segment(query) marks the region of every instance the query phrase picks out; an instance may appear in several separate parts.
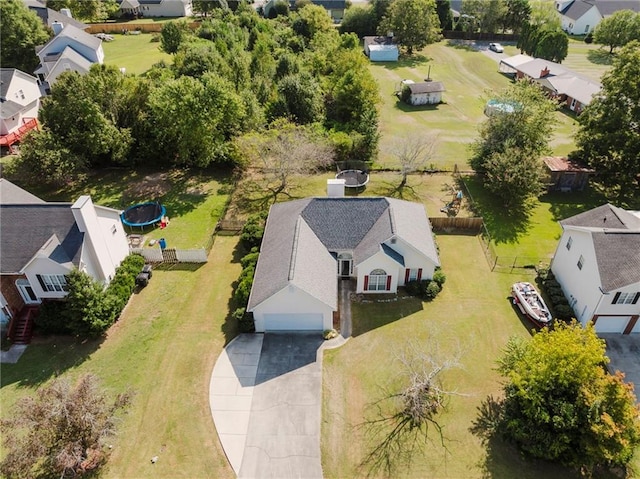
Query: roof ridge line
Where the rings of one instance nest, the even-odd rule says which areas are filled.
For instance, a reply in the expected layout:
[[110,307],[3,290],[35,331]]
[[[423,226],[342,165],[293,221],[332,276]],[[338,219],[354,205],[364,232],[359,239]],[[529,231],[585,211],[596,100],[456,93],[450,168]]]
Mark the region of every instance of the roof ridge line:
[[298,216],[295,227],[293,241],[292,245],[290,266],[288,276],[288,281],[292,281],[294,277],[295,269],[296,256],[299,238],[300,230],[300,222],[302,221],[302,217]]

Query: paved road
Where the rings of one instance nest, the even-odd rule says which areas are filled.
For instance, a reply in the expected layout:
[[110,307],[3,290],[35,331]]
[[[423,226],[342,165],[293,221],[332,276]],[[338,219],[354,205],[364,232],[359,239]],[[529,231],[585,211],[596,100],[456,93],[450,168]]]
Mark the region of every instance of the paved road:
[[322,478],[320,449],[321,404],[322,396],[322,375],[321,363],[316,361],[318,350],[324,341],[319,333],[309,334],[265,334],[257,371],[242,463],[239,474],[239,478]]

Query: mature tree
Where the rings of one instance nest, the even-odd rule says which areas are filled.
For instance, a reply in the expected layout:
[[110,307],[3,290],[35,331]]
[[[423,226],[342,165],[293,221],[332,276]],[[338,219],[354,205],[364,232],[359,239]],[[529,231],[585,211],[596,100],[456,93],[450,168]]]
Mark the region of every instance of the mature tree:
[[506,379],[499,430],[523,451],[531,456],[554,461],[592,473],[596,466],[624,466],[629,463],[640,440],[640,410],[636,404],[632,385],[625,383],[621,374],[610,375],[603,366],[609,361],[605,353],[605,342],[597,337],[593,325],[586,328],[575,322],[571,324],[558,323],[553,330],[544,329],[527,342],[521,339],[511,339],[499,364],[499,370]]
[[84,21],[89,21],[97,22],[105,20],[116,13],[119,9],[119,4],[114,0],[47,0],[46,5],[50,8],[58,11],[63,8],[68,8],[71,12],[74,18]]
[[445,387],[442,377],[449,370],[460,367],[461,350],[448,357],[444,357],[434,340],[426,347],[409,343],[404,351],[398,354],[397,359],[401,368],[398,375],[404,382],[402,388],[389,390],[383,387],[383,397],[374,403],[370,410],[366,412],[366,419],[360,426],[371,439],[373,446],[364,459],[362,465],[368,467],[373,476],[381,473],[392,478],[400,468],[405,474],[414,454],[420,454],[425,443],[434,439],[433,428],[437,439],[443,444],[445,439],[438,415],[446,412],[450,396],[462,394]]
[[34,397],[25,397],[18,402],[14,412],[0,423],[2,431],[5,456],[0,466],[0,470],[6,478],[56,477],[61,478],[91,475],[107,462],[110,451],[105,441],[116,433],[116,413],[129,405],[132,393],[119,394],[113,401],[100,389],[97,378],[92,375],[83,375],[73,387],[67,379],[59,378],[48,385],[38,389]]
[[596,26],[593,37],[594,43],[605,45],[609,47],[611,53],[613,53],[614,49],[625,45],[633,40],[640,40],[640,13],[636,13],[630,10],[620,10],[605,18]]
[[216,8],[220,7],[220,4],[218,2],[210,0],[193,0],[192,5],[193,12],[202,15],[206,19],[210,13]]
[[390,6],[394,0],[371,0],[371,5],[373,12],[375,18],[376,26],[379,26],[382,20],[387,14],[388,10]]
[[523,53],[548,60],[560,63],[568,55],[568,37],[560,28],[551,28],[545,25],[539,25],[532,23],[526,23],[522,26],[522,30],[517,45]]
[[[469,164],[477,171],[485,174],[486,188],[500,196],[504,202],[512,205],[524,202],[527,198],[538,193],[542,172],[540,157],[548,151],[548,142],[553,130],[554,119],[553,112],[558,106],[544,94],[537,84],[522,80],[492,98],[508,107],[501,111],[493,112],[485,122],[480,125],[480,136],[472,146],[474,155]],[[525,185],[526,181],[530,181],[531,185]],[[530,168],[525,171],[525,165]]]
[[519,34],[523,25],[528,22],[532,9],[529,0],[506,0],[506,12],[504,15],[502,20],[503,24],[503,30],[510,30],[515,34]]
[[155,140],[152,150],[166,158],[169,164],[189,166],[206,166],[214,162],[235,162],[228,141],[236,134],[254,125],[253,119],[248,118],[246,107],[241,96],[236,93],[234,85],[212,73],[207,73],[199,80],[189,77],[183,77],[166,82],[151,92],[149,99],[150,119],[154,127],[152,134]]
[[576,155],[599,172],[599,177],[604,184],[613,187],[619,188],[619,194],[624,196],[638,189],[637,180],[640,170],[640,42],[634,41],[622,48],[615,57],[612,70],[605,74],[602,80],[603,91],[596,96],[579,117],[580,128],[576,137],[578,149]]
[[162,28],[160,38],[161,48],[165,53],[175,54],[179,49],[181,45],[186,39],[191,32],[185,20],[182,20],[165,23]]
[[2,43],[0,50],[0,63],[3,68],[15,68],[31,74],[38,65],[39,60],[35,53],[35,47],[45,43],[49,40],[49,33],[38,16],[28,8],[22,0],[2,0],[0,4],[0,36]]
[[414,135],[403,139],[394,146],[393,153],[400,165],[399,171],[401,178],[397,190],[402,190],[407,184],[408,175],[422,170],[427,167],[428,163],[432,161],[435,155],[437,144],[437,139],[432,136],[423,136]]
[[334,151],[326,139],[313,132],[310,128],[293,124],[281,119],[273,123],[265,133],[251,133],[239,138],[236,143],[251,167],[259,168],[262,172],[262,178],[256,182],[250,182],[246,186],[250,195],[267,190],[268,196],[261,198],[269,201],[276,201],[280,194],[290,196],[291,181],[295,176],[309,174],[330,166],[334,160]]
[[293,21],[292,26],[293,30],[298,34],[309,40],[313,39],[318,32],[324,32],[334,29],[333,24],[324,7],[319,5],[309,4],[299,10]]
[[368,5],[357,5],[346,10],[342,21],[339,28],[340,33],[355,33],[360,38],[370,35],[375,35],[377,27],[376,19],[375,18],[373,8]]
[[398,44],[406,48],[410,56],[414,49],[422,49],[427,45],[436,41],[440,38],[440,22],[436,10],[435,0],[395,0],[389,7],[380,27],[382,33],[393,32]]
[[324,115],[323,93],[319,85],[312,75],[307,72],[303,72],[298,74],[291,74],[284,77],[278,82],[277,87],[279,96],[277,101],[271,105],[271,118],[287,117],[299,124],[306,124],[320,121]]
[[451,11],[451,5],[450,0],[436,0],[436,9],[440,22],[440,28],[443,30],[453,30],[453,19]]
[[478,28],[481,33],[496,33],[500,27],[502,19],[506,12],[505,0],[463,0],[462,5],[462,14],[466,15],[474,19],[474,22],[469,22]]

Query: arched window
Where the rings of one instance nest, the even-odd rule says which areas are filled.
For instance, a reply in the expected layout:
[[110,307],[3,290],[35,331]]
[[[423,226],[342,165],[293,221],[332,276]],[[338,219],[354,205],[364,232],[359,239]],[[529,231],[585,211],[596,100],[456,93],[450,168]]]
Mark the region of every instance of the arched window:
[[389,289],[388,285],[390,277],[387,274],[385,270],[379,269],[374,269],[368,276],[368,280],[365,276],[365,282],[366,284],[365,289],[369,291],[385,291]]

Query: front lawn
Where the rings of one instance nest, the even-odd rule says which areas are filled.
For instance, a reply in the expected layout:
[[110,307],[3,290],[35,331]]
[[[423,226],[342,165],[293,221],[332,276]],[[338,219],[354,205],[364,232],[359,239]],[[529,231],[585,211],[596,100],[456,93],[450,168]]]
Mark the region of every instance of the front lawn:
[[[500,379],[495,370],[495,363],[510,336],[528,337],[531,325],[518,315],[508,298],[510,286],[515,280],[532,280],[532,274],[491,273],[484,259],[478,237],[438,235],[442,265],[448,279],[441,294],[430,304],[408,299],[387,303],[356,303],[352,305],[354,337],[341,348],[325,352],[323,370],[322,458],[324,475],[328,478],[364,477],[369,470],[362,462],[372,444],[372,439],[360,425],[368,418],[375,418],[373,402],[381,399],[386,388],[396,391],[403,383],[402,369],[397,358],[411,344],[433,354],[436,344],[444,358],[452,356],[455,351],[462,350],[461,369],[447,371],[443,378],[445,388],[459,393],[451,398],[447,412],[438,417],[445,439],[445,448],[441,444],[435,428],[430,429],[430,441],[417,447],[411,464],[396,463],[397,468],[390,477],[470,478],[475,477],[549,479],[578,477],[570,471],[554,465],[535,461],[526,461],[510,446],[499,441],[484,444],[468,430],[478,416],[478,408],[488,395],[500,395]],[[371,477],[385,477],[381,472]]]

